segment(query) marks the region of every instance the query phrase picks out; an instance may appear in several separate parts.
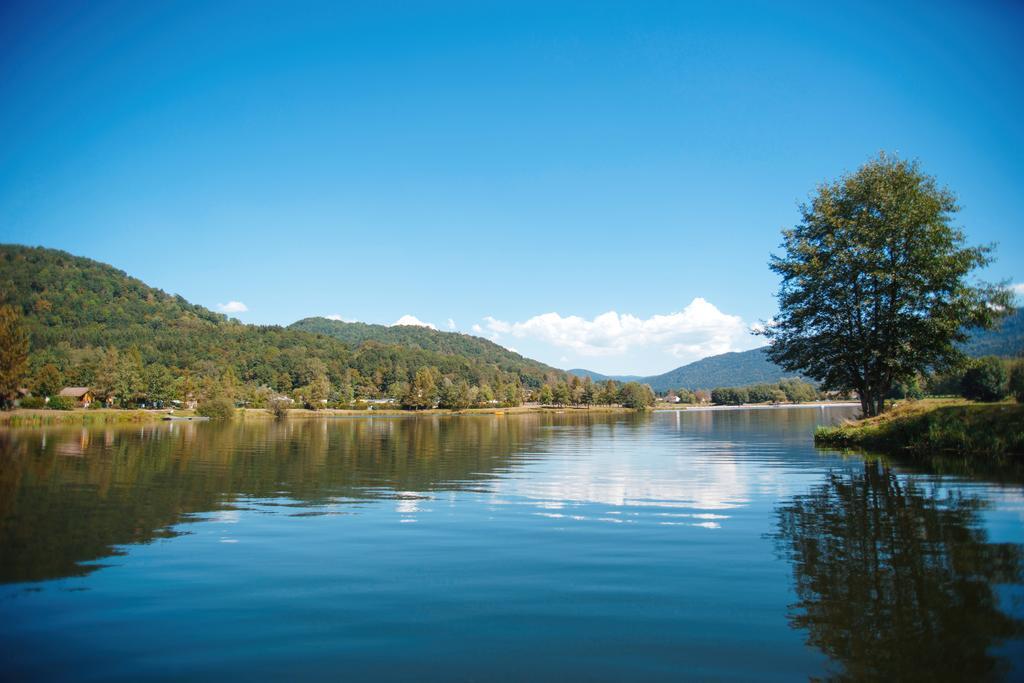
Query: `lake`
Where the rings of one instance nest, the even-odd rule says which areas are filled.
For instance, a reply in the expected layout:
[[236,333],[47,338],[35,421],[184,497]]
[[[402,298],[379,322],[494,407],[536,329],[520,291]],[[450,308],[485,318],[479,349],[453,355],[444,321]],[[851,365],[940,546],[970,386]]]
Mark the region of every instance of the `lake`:
[[809,677],[898,680],[1008,680],[1024,678],[1024,486],[1012,478],[947,474],[812,447],[813,427],[853,416],[851,408],[795,408],[616,415],[539,414],[154,424],[99,428],[33,428],[0,431],[0,673],[3,679],[125,680],[160,679],[551,681],[805,680]]

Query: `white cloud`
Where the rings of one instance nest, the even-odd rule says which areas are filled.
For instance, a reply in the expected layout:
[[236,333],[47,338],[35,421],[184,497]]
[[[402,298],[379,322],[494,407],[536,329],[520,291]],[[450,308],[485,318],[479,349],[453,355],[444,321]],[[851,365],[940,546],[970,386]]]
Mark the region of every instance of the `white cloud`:
[[344,318],[344,317],[337,313],[332,313],[334,314],[324,315],[325,318],[330,320],[346,322],[358,322],[357,320]]
[[484,330],[483,329],[479,324],[474,323],[471,328],[473,332],[478,334],[482,334]]
[[1024,297],[1024,283],[1018,283],[1010,285],[1011,291],[1017,296]]
[[448,330],[455,330],[457,327],[455,322],[452,318],[448,318],[447,322],[447,326]]
[[435,325],[431,323],[422,321],[414,316],[406,314],[408,315],[404,315],[393,323],[392,326],[408,325],[411,326],[419,326],[437,330]]
[[750,328],[740,317],[724,313],[703,298],[696,298],[681,311],[667,314],[657,314],[645,319],[612,311],[601,314],[590,320],[577,316],[564,316],[553,312],[535,316],[523,322],[508,322],[489,317],[484,318],[486,329],[495,340],[503,335],[536,340],[569,350],[579,355],[594,357],[621,355],[642,348],[659,348],[684,362],[748,347]]
[[240,313],[248,311],[248,307],[242,302],[233,300],[226,303],[218,303],[217,305],[219,310],[224,313]]

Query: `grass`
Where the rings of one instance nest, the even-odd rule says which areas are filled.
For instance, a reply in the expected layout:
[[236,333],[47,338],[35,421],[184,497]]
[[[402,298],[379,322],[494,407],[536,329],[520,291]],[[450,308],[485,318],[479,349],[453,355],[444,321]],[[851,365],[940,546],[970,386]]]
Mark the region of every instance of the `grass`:
[[816,445],[844,448],[859,448],[884,452],[907,452],[918,455],[952,453],[975,456],[987,456],[1024,455],[1024,404],[1012,402],[976,403],[960,399],[928,399],[902,403],[882,415],[833,427],[819,427],[815,434]]
[[[138,423],[162,420],[168,414],[166,410],[92,409],[75,409],[67,411],[44,409],[17,409],[0,413],[0,428],[63,425],[96,425],[120,423]],[[298,408],[289,409],[288,416],[298,418],[325,418],[335,416],[358,416],[362,417],[448,415],[539,413],[545,412],[602,413],[634,412],[630,409],[617,406],[594,406],[590,408],[537,406],[529,405],[507,408],[494,407],[459,410],[437,409],[413,411],[396,408],[380,408],[369,410],[326,409],[315,411]],[[235,416],[242,419],[273,418],[272,413],[265,408],[235,409]],[[177,416],[189,416],[197,414],[192,410],[175,410],[173,414]]]
[[142,422],[161,420],[166,411],[127,410],[119,409],[75,409],[66,411],[42,409],[19,409],[0,414],[0,427],[38,426],[49,425],[77,425]]

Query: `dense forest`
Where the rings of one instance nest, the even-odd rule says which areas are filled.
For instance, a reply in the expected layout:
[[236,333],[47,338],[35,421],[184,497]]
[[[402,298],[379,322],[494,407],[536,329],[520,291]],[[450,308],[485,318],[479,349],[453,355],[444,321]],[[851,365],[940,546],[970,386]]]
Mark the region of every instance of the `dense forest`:
[[419,349],[425,352],[468,359],[472,362],[495,368],[506,374],[520,377],[526,386],[535,387],[561,372],[548,366],[520,355],[484,338],[453,332],[444,332],[421,326],[400,325],[392,326],[331,320],[323,317],[306,318],[289,325],[288,329],[324,335],[335,338],[352,348],[358,348],[369,342],[412,349]]
[[567,379],[565,373],[517,355],[485,340],[431,330],[361,325],[371,331],[341,335],[303,329],[316,323],[306,320],[291,327],[247,325],[154,288],[110,266],[56,250],[3,244],[0,248],[0,303],[11,305],[21,315],[30,337],[28,384],[51,390],[57,385],[88,386],[121,404],[149,401],[186,400],[213,393],[228,394],[233,400],[263,402],[272,394],[295,396],[304,403],[349,403],[355,398],[401,398],[408,394],[418,371],[427,370],[441,387],[452,385],[488,395],[501,394],[501,401],[519,401],[527,390]]

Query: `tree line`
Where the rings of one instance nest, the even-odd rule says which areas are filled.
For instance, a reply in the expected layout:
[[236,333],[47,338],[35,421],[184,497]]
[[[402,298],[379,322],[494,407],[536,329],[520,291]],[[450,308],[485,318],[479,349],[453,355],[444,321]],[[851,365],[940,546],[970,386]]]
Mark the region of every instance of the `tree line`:
[[743,387],[717,387],[710,392],[711,402],[720,405],[740,405],[748,403],[800,403],[818,400],[822,396],[813,385],[795,378],[782,380],[774,384],[755,384]]
[[616,405],[639,410],[643,410],[655,405],[655,395],[648,385],[633,381],[621,384],[613,380],[607,380],[601,384],[596,383],[589,377],[580,378],[574,375],[567,380],[542,385],[536,395],[536,401],[542,405],[586,407],[594,405]]
[[896,385],[889,394],[890,399],[917,399],[926,396],[959,396],[977,401],[994,402],[1012,396],[1019,401],[1024,401],[1024,358],[1009,359],[992,356],[985,356],[965,363],[958,367],[944,371],[918,375]]
[[67,346],[33,355],[30,350],[28,327],[14,306],[0,306],[0,345],[3,355],[0,394],[6,408],[11,406],[21,388],[27,388],[34,396],[23,400],[24,407],[41,407],[64,408],[74,407],[70,401],[56,395],[67,385],[88,387],[98,400],[93,405],[118,407],[161,406],[176,401],[186,405],[198,405],[200,412],[213,416],[227,415],[237,405],[272,408],[283,405],[282,400],[313,409],[329,407],[348,408],[367,400],[386,399],[409,411],[436,408],[459,410],[477,407],[516,407],[529,400],[552,406],[620,405],[640,410],[653,405],[655,398],[651,388],[633,381],[621,385],[611,379],[599,386],[590,379],[571,376],[566,380],[551,380],[536,388],[525,387],[518,376],[510,373],[495,373],[493,382],[475,384],[432,365],[420,366],[410,377],[403,372],[385,373],[379,367],[369,379],[353,367],[343,371],[340,382],[333,380],[327,364],[317,357],[304,359],[295,375],[283,373],[276,387],[243,381],[230,363],[221,368],[208,361],[197,371],[187,368],[173,368],[158,362],[146,362],[138,348],[73,349]]

